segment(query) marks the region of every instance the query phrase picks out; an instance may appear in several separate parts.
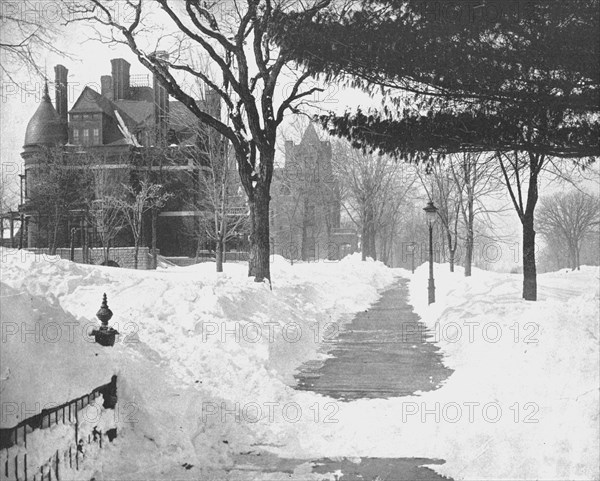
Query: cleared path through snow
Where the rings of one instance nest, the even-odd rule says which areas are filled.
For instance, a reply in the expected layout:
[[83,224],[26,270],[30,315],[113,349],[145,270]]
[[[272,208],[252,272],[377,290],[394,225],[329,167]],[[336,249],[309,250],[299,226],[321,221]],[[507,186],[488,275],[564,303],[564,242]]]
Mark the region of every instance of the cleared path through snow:
[[342,400],[350,400],[362,398],[382,398],[408,396],[418,391],[433,391],[453,372],[443,365],[439,349],[430,340],[434,334],[428,332],[407,301],[408,292],[407,280],[403,279],[384,292],[380,300],[369,309],[356,315],[352,322],[343,326],[340,332],[326,343],[326,350],[331,357],[322,362],[309,362],[301,366],[296,376],[297,382],[296,389],[312,391]]
[[[403,279],[384,293],[380,300],[369,309],[356,315],[352,322],[344,326],[337,336],[328,342],[327,351],[331,357],[322,362],[303,364],[296,376],[298,382],[296,389],[313,391],[344,401],[362,398],[382,398],[408,396],[418,391],[435,390],[453,371],[443,365],[439,349],[430,340],[432,336],[407,302],[408,291],[407,280]],[[418,481],[439,481],[448,480],[423,465],[444,464],[443,460],[419,458],[362,458],[360,463],[347,459],[325,459],[314,460],[313,472],[320,473],[341,472],[340,481],[363,480]]]

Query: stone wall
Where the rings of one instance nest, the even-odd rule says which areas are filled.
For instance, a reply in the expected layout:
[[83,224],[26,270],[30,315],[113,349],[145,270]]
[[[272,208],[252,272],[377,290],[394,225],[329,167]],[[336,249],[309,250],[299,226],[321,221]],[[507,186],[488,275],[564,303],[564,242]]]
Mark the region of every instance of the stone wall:
[[[134,268],[134,247],[115,247],[110,249],[109,254],[109,259],[117,263],[119,267]],[[148,247],[140,247],[138,255],[138,269],[152,269],[152,256]],[[104,260],[104,253],[102,248],[88,248],[89,254],[90,264],[100,265]],[[63,259],[70,260],[71,256],[71,248],[58,248],[55,253]],[[82,248],[74,248],[74,262],[83,263],[83,255]],[[39,255],[48,255],[49,249],[47,248],[27,249]]]

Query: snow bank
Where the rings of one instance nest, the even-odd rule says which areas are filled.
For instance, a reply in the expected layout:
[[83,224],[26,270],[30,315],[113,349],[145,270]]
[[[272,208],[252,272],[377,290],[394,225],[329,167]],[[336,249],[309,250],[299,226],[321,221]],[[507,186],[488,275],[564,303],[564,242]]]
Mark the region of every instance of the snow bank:
[[[265,283],[256,283],[249,279],[244,264],[225,264],[225,273],[217,274],[209,263],[182,268],[176,267],[151,271],[139,271],[73,264],[67,261],[14,250],[2,249],[2,283],[25,298],[62,309],[80,326],[75,352],[62,351],[56,359],[56,366],[78,365],[79,358],[91,357],[108,370],[98,384],[90,377],[86,392],[116,373],[119,379],[119,404],[131,410],[120,417],[120,431],[129,432],[125,448],[129,454],[128,465],[120,465],[120,475],[134,479],[152,474],[152,466],[160,466],[155,475],[166,465],[187,463],[214,467],[233,466],[233,456],[280,431],[286,436],[294,436],[287,428],[271,421],[266,410],[256,422],[239,421],[239,415],[221,417],[221,408],[239,410],[248,405],[262,406],[293,400],[296,392],[290,388],[295,370],[302,362],[315,357],[329,325],[350,321],[353,313],[366,308],[379,297],[379,291],[392,283],[396,276],[380,263],[360,261],[360,256],[351,256],[340,262],[290,265],[279,256],[272,259],[273,290]],[[82,340],[84,326],[89,328],[105,291],[114,317],[109,324],[121,333],[114,348],[104,349]],[[39,387],[45,376],[40,372],[40,385],[30,389],[24,373],[37,371],[26,359],[29,351],[38,348],[27,342],[22,355],[7,355],[3,367],[22,362],[22,370],[5,389],[16,399],[40,397]],[[73,370],[65,369],[62,379],[53,384],[52,396],[60,399],[74,397],[69,385]],[[307,413],[311,394],[299,393],[308,400],[301,404]],[[93,367],[85,363],[78,372],[93,372]],[[144,449],[153,462],[139,454]]]
[[[487,272],[475,269],[471,278],[464,278],[461,267],[452,275],[446,265],[436,265],[435,274],[437,303],[427,307],[427,270],[424,265],[418,269],[410,286],[411,299],[416,311],[433,331],[445,356],[445,364],[456,371],[440,390],[426,395],[417,403],[419,412],[408,417],[422,419],[423,407],[431,408],[440,402],[441,419],[436,423],[435,415],[425,415],[425,427],[436,425],[437,455],[447,460],[446,465],[434,468],[442,473],[465,479],[599,479],[599,439],[598,408],[599,404],[598,327],[599,267],[584,267],[578,272],[563,271],[538,275],[538,302],[520,300],[522,276]],[[462,407],[462,418],[452,423],[457,411],[452,402]],[[472,406],[475,422],[468,421],[469,403],[480,403]]]
[[[353,256],[337,263],[294,264],[276,257],[272,262],[273,290],[246,277],[245,264],[225,264],[225,274],[215,274],[213,264],[166,268],[153,272],[78,265],[60,260],[34,258],[16,251],[2,250],[2,280],[13,291],[64,310],[81,324],[92,321],[104,291],[115,315],[110,323],[122,333],[113,349],[88,347],[72,354],[76,360],[99,348],[104,362],[119,376],[119,438],[104,451],[110,461],[98,465],[96,478],[143,479],[199,479],[204,468],[235,469],[241,453],[272,453],[284,458],[314,460],[326,457],[419,457],[444,459],[447,463],[430,468],[456,479],[591,479],[598,476],[598,268],[583,268],[580,272],[539,275],[540,301],[533,303],[520,300],[521,276],[474,270],[472,278],[464,278],[460,269],[450,275],[447,266],[436,266],[436,304],[427,307],[427,266],[420,266],[413,275]],[[292,389],[294,370],[304,361],[318,357],[322,339],[331,327],[349,321],[355,312],[366,308],[399,276],[410,276],[410,295],[416,311],[432,330],[450,368],[456,370],[440,389],[403,398],[339,402],[324,396]],[[296,479],[310,479],[304,464]],[[260,479],[254,471],[239,479]],[[31,394],[15,391],[15,397]]]
[[0,418],[0,427],[7,428],[16,425],[23,419],[89,393],[93,389],[110,381],[114,368],[108,352],[95,343],[84,333],[99,324],[97,320],[87,326],[62,309],[57,303],[52,304],[45,299],[22,288],[16,289],[10,287],[4,282],[6,271],[3,264],[2,281],[0,285],[1,316],[0,323],[1,346],[0,355],[0,394],[2,398],[2,414]]

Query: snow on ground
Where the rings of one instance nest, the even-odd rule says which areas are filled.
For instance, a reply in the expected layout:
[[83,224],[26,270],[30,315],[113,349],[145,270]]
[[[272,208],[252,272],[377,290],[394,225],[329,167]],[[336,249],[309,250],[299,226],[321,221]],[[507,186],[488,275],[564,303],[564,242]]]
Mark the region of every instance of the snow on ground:
[[[4,248],[2,254],[2,319],[5,323],[5,301],[29,299],[38,310],[29,319],[52,312],[59,319],[59,309],[66,311],[65,319],[79,321],[82,332],[98,308],[104,291],[115,315],[110,323],[122,333],[113,349],[78,342],[71,349],[53,349],[52,370],[64,369],[51,397],[68,398],[78,391],[85,372],[94,371],[87,360],[94,353],[100,381],[90,374],[88,390],[107,381],[113,371],[119,376],[119,438],[98,457],[96,479],[163,479],[198,479],[200,470],[210,468],[214,480],[220,469],[239,469],[231,479],[258,479],[256,472],[244,473],[235,461],[238,454],[267,452],[286,458],[310,461],[325,457],[427,457],[447,460],[431,468],[457,479],[591,479],[598,476],[598,268],[540,275],[540,301],[533,303],[520,300],[521,276],[474,270],[473,277],[464,279],[460,268],[452,275],[444,265],[436,265],[436,305],[426,306],[427,268],[421,265],[414,274],[351,257],[337,263],[298,264],[291,266],[277,256],[272,264],[273,288],[247,279],[245,264],[225,264],[225,274],[215,274],[213,263],[145,271],[79,265]],[[446,364],[455,371],[439,390],[404,398],[340,402],[314,393],[293,390],[293,371],[304,361],[318,357],[322,338],[361,309],[366,309],[397,276],[411,277],[410,299],[443,350]],[[49,394],[39,387],[44,375],[39,367],[46,348],[30,342],[20,345],[32,355],[2,355],[2,372],[9,366],[10,379],[0,381],[2,395],[44,401]],[[300,461],[294,479],[318,479]],[[40,377],[27,392],[24,372]],[[264,473],[260,479],[278,479],[275,473]]]
[[[434,332],[445,355],[445,364],[455,370],[442,389],[421,397],[427,408],[439,401],[443,415],[435,433],[441,448],[438,455],[449,461],[437,471],[466,479],[598,479],[600,458],[598,413],[599,399],[599,268],[583,266],[580,272],[565,271],[538,275],[538,302],[521,301],[522,276],[474,270],[472,279],[464,278],[462,268],[452,275],[446,266],[436,266],[436,303],[428,308],[426,302],[427,270],[422,265],[410,286],[411,299],[416,311]],[[453,425],[456,410],[452,403],[459,403],[463,416]],[[469,422],[469,403],[481,403],[473,408],[475,422]],[[424,425],[436,424],[432,416],[427,416]]]
[[[32,387],[28,393],[29,377],[40,377],[33,386],[44,383],[43,360],[34,357],[18,371],[10,367],[27,358],[27,352],[39,350],[39,345],[27,337],[25,344],[17,334],[11,336],[12,343],[24,349],[24,354],[12,357],[3,350],[2,368],[16,372],[0,387],[15,399],[25,398],[28,404],[58,402],[75,396],[67,378],[79,379],[95,369],[87,364],[79,366],[78,359],[92,356],[97,360],[101,381],[90,375],[87,391],[108,381],[112,372],[119,376],[119,404],[129,410],[120,416],[121,428],[130,434],[127,445],[122,464],[115,460],[107,469],[118,466],[120,479],[135,479],[155,475],[159,480],[174,463],[219,468],[233,465],[233,456],[243,451],[251,451],[256,443],[278,443],[270,436],[291,435],[266,412],[279,402],[283,405],[297,393],[287,385],[293,383],[293,372],[303,361],[317,357],[320,339],[332,324],[350,320],[353,313],[366,308],[379,297],[378,291],[394,281],[394,273],[377,263],[362,264],[356,256],[340,262],[289,266],[281,257],[272,259],[273,290],[265,283],[256,283],[248,278],[244,264],[226,264],[224,274],[214,273],[214,263],[147,271],[140,271],[74,264],[64,260],[7,249],[2,250],[2,282],[15,298],[48,305],[39,317],[49,316],[55,305],[66,311],[65,323],[80,322],[74,327],[77,349],[54,349],[51,370],[62,366],[65,378],[53,385],[50,393]],[[85,341],[103,292],[107,293],[109,306],[115,314],[110,324],[123,334],[113,349],[102,349]],[[62,344],[67,343],[67,329],[63,326]],[[307,403],[303,403],[305,417],[310,413]],[[105,354],[102,358],[94,356],[99,348]],[[281,422],[281,406],[276,414]],[[53,323],[61,317],[54,314]]]

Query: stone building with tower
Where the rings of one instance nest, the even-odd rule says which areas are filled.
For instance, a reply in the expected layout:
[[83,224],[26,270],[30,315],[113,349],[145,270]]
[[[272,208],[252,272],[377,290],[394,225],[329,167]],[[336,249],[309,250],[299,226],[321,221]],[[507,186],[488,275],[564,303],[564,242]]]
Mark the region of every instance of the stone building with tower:
[[[204,152],[199,155],[205,135],[212,135],[182,103],[170,100],[166,90],[151,75],[130,75],[130,65],[125,59],[111,59],[111,74],[100,77],[100,93],[87,85],[69,110],[68,103],[68,69],[60,64],[55,67],[55,105],[51,100],[47,82],[39,107],[27,125],[22,155],[24,166],[21,184],[21,242],[23,248],[74,248],[81,260],[85,261],[86,249],[94,251],[98,246],[98,236],[86,213],[90,204],[68,205],[51,224],[42,212],[40,199],[34,199],[44,182],[43,171],[50,155],[60,155],[64,166],[83,175],[84,169],[93,169],[95,173],[101,172],[105,182],[119,188],[130,185],[135,186],[143,177],[162,184],[172,195],[158,214],[156,229],[156,244],[161,254],[168,256],[193,256],[197,249],[197,227],[202,193],[198,187],[198,176],[202,174]],[[219,96],[208,90],[198,105],[215,116],[220,116],[221,106]],[[131,235],[125,229],[114,239],[114,251],[132,245]],[[97,185],[72,185],[73,189],[89,189],[82,198],[98,196]],[[142,240],[144,246],[150,247],[150,222],[145,222]],[[84,167],[83,158],[88,159]],[[96,261],[88,257],[87,262]]]
[[339,185],[334,175],[332,164],[332,150],[330,142],[320,140],[313,125],[309,124],[298,145],[291,140],[285,141],[285,162],[283,167],[275,169],[273,177],[270,227],[273,252],[292,260],[315,261],[320,259],[337,260],[357,250],[358,239],[356,230],[341,228],[341,205]]

